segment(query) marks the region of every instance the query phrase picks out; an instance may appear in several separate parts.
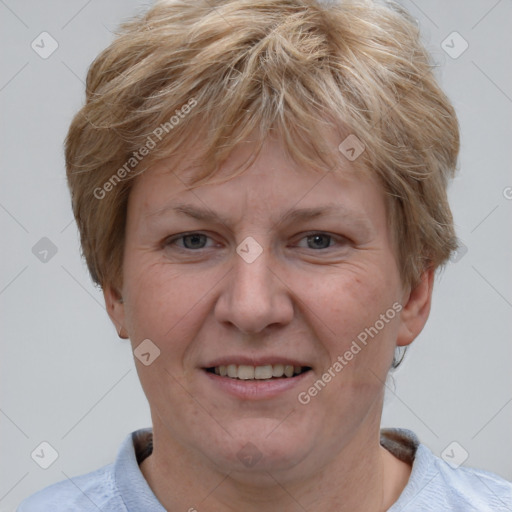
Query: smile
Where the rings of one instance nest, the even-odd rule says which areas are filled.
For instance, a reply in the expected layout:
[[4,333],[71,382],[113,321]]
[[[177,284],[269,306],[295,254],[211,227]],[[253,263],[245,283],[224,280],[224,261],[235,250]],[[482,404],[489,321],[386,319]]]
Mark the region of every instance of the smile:
[[279,378],[291,378],[306,372],[312,368],[305,366],[297,366],[282,364],[272,364],[258,366],[229,364],[206,368],[206,371],[224,377],[241,380],[267,380]]

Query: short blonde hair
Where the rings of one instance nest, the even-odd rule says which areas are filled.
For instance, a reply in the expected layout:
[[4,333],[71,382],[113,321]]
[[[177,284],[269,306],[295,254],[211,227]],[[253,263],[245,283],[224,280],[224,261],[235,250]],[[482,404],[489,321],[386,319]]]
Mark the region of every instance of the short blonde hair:
[[[94,60],[87,74],[86,103],[73,119],[65,144],[66,167],[74,214],[80,232],[82,251],[95,284],[121,287],[126,214],[129,193],[135,177],[162,158],[175,157],[177,164],[186,158],[196,170],[189,186],[211,182],[217,170],[234,148],[254,134],[260,149],[266,137],[277,133],[292,159],[314,170],[335,168],[346,157],[336,148],[328,147],[321,134],[328,129],[338,134],[340,143],[349,135],[356,136],[365,148],[353,165],[377,176],[386,194],[390,225],[395,238],[396,254],[403,282],[413,286],[427,267],[437,268],[445,263],[457,245],[446,188],[455,170],[459,147],[459,127],[453,107],[434,79],[432,59],[420,41],[419,29],[409,14],[397,5],[367,0],[326,1],[302,0],[169,0],[156,3],[150,10],[121,25],[115,41]],[[203,148],[197,158],[187,150],[195,143]],[[253,158],[234,175],[245,170]]]

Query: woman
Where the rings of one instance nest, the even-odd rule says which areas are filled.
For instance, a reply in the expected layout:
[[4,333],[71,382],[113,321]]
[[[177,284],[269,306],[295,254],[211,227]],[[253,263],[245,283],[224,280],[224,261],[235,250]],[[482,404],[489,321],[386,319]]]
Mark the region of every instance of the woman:
[[66,142],[67,175],[84,255],[93,280],[102,287],[108,312],[121,338],[130,339],[139,376],[151,409],[152,427],[129,434],[114,463],[86,475],[52,485],[24,501],[18,510],[124,510],[293,511],[506,510],[512,508],[511,484],[492,473],[449,465],[420,443],[412,431],[380,428],[386,374],[399,363],[394,353],[408,346],[421,331],[429,315],[434,276],[457,246],[445,188],[455,169],[459,147],[458,123],[453,108],[435,81],[429,56],[420,43],[417,27],[402,9],[365,0],[323,3],[308,0],[234,0],[210,2],[160,2],[144,15],[125,24],[116,40],[95,60],[87,76],[87,102],[73,120]]

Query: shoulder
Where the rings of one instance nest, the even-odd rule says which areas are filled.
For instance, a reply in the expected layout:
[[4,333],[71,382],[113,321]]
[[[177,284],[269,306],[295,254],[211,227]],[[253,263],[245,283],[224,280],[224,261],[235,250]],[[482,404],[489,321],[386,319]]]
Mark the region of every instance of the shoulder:
[[439,512],[440,510],[448,512],[499,512],[512,511],[512,483],[489,471],[466,467],[450,463],[437,456],[425,445],[420,443],[414,432],[404,429],[381,429],[381,444],[398,458],[412,465],[411,475],[397,502],[387,512]]
[[[102,467],[92,472],[60,481],[45,488],[28,497],[19,506],[16,512],[68,512],[72,511],[89,512],[127,512],[126,502],[135,510],[165,510],[159,507],[157,501],[139,469],[138,463],[144,455],[144,451],[147,447],[152,435],[152,430],[147,428],[135,431],[126,436],[119,449],[115,462]],[[148,503],[152,508],[146,507]]]
[[45,511],[60,512],[78,510],[85,512],[96,512],[100,509],[104,512],[126,510],[116,488],[114,478],[113,463],[92,472],[55,483],[37,492],[26,499],[19,505],[17,512],[41,512]]
[[438,491],[442,491],[448,503],[457,504],[459,508],[454,510],[475,511],[507,511],[512,510],[512,483],[491,472],[479,469],[460,466],[455,468],[440,458],[435,456],[429,450],[433,468],[438,472],[434,474],[434,479],[438,481],[434,486]]
[[483,470],[459,466],[454,467],[435,455],[424,445],[420,444],[417,449],[413,469],[408,487],[412,491],[407,497],[411,502],[411,510],[424,511],[436,511],[440,510],[458,512],[503,512],[512,510],[512,483],[493,473]]

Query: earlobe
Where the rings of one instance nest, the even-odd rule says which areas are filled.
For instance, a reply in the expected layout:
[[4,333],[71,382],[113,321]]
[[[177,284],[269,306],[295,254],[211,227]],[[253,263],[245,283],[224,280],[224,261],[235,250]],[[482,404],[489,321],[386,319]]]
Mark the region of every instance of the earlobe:
[[419,283],[404,297],[404,306],[401,312],[399,332],[397,338],[397,346],[405,346],[410,344],[421,332],[429,316],[430,311],[435,269],[429,268],[422,273]]
[[124,301],[119,292],[111,286],[109,285],[103,289],[103,293],[105,301],[107,312],[116,329],[118,336],[122,339],[128,339],[129,337],[125,327],[125,314]]

